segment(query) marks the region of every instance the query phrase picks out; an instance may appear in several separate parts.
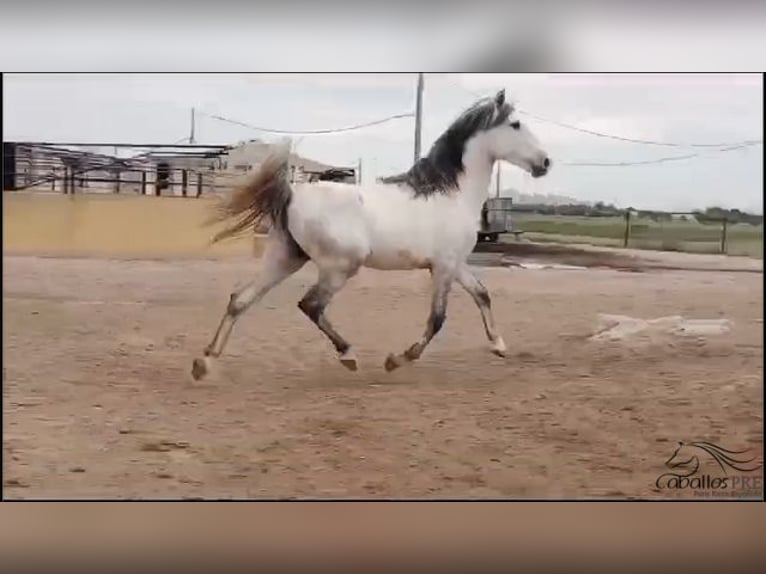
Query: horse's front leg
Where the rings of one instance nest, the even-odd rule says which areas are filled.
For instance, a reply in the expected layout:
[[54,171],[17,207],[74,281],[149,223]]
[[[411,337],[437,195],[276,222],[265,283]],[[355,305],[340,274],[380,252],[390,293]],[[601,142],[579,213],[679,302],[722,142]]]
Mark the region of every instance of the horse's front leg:
[[505,356],[506,352],[506,346],[500,334],[495,325],[494,319],[491,308],[491,300],[488,292],[486,288],[474,274],[466,263],[459,267],[456,278],[457,282],[468,292],[481,312],[482,319],[487,337],[491,344],[491,348],[492,352],[499,356]]
[[432,293],[431,310],[427,322],[426,329],[421,339],[399,355],[389,354],[384,364],[386,371],[391,371],[407,363],[418,359],[426,347],[442,327],[446,317],[446,310],[449,292],[455,276],[455,270],[446,268],[436,268],[431,270],[432,280]]

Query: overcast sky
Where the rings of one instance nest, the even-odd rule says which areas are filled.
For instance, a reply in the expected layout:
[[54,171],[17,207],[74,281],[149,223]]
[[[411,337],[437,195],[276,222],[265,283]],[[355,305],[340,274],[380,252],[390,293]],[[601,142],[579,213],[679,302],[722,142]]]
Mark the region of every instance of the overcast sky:
[[[292,130],[309,130],[347,126],[414,110],[415,74],[360,75],[322,74],[310,75],[225,74],[217,75],[4,75],[3,112],[4,140],[171,143],[189,135],[190,108],[198,108],[196,136],[199,143],[230,143],[253,138],[272,140],[278,137],[205,117],[205,112],[260,126]],[[546,118],[618,136],[689,144],[730,143],[763,138],[763,88],[761,75],[573,75],[429,74],[425,75],[423,153],[457,115],[478,98],[503,87],[521,109]],[[539,136],[556,163],[549,177],[533,180],[510,165],[502,170],[502,184],[529,193],[553,193],[590,201],[602,200],[623,207],[653,208],[679,211],[716,205],[763,213],[763,145],[727,152],[636,144],[601,138],[521,116]],[[414,119],[405,118],[365,129],[341,134],[296,136],[299,154],[331,164],[354,166],[361,157],[365,180],[407,169],[412,163]],[[636,162],[699,152],[701,157],[652,165],[621,167],[566,166],[566,162]]]

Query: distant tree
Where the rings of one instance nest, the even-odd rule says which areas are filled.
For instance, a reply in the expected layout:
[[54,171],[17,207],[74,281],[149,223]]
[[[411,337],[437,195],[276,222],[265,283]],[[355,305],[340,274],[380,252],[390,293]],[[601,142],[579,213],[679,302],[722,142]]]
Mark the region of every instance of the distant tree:
[[556,207],[556,213],[563,215],[574,216],[582,216],[586,215],[589,211],[589,206],[582,204],[566,204],[564,205],[560,205]]
[[731,223],[748,223],[752,225],[763,225],[763,215],[751,214],[735,208],[729,209],[714,206],[706,208],[704,211],[696,210],[693,212],[698,221],[709,224],[718,223],[724,219]]

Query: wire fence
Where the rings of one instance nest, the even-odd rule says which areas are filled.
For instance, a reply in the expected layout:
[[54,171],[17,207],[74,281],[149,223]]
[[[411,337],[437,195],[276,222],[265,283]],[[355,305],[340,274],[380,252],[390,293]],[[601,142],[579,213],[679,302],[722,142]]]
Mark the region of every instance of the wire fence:
[[564,243],[583,243],[592,245],[666,251],[754,256],[763,257],[763,223],[735,221],[726,217],[707,216],[699,212],[671,213],[652,212],[652,216],[631,210],[627,210],[620,214],[602,216],[552,215],[521,211],[513,211],[513,228],[524,232],[525,236],[534,241]]
[[[123,158],[87,152],[66,150],[51,144],[16,144],[16,153],[11,157],[9,150],[4,148],[4,182],[13,182],[3,188],[21,191],[73,194],[127,194],[151,196],[199,197],[227,192],[242,183],[252,172],[253,166],[240,166],[224,170],[226,149],[222,146],[212,152],[197,151],[196,146],[190,146],[183,153],[154,148],[136,153],[131,144],[117,144],[133,154]],[[611,207],[606,213],[580,206],[563,206],[540,209],[513,205],[512,210],[513,227],[532,240],[571,243],[576,242],[641,249],[762,256],[763,250],[762,220],[748,223],[692,212],[670,214],[657,211],[617,210]],[[291,171],[291,181],[305,181],[305,175]]]

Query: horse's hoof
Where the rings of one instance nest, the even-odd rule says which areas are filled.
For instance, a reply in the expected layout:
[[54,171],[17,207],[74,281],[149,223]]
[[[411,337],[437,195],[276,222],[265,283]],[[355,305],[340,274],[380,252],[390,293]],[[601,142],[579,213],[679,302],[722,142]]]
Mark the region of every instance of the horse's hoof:
[[205,377],[209,370],[209,360],[208,356],[203,358],[197,358],[193,361],[192,372],[192,377],[198,381]]
[[343,366],[352,371],[358,371],[358,365],[356,357],[350,352],[345,353],[340,355],[339,360]]
[[385,370],[388,372],[392,371],[399,367],[400,365],[396,358],[393,354],[389,354],[384,364]]
[[506,346],[502,338],[498,338],[496,342],[493,345],[491,349],[492,353],[500,357],[505,357],[507,351]]

